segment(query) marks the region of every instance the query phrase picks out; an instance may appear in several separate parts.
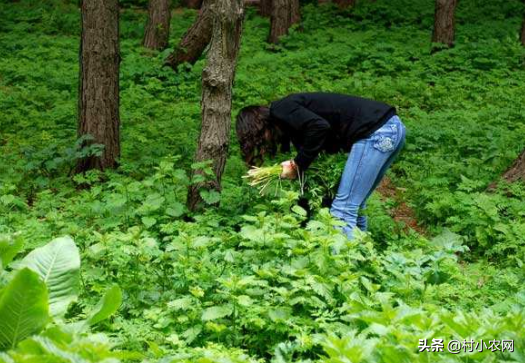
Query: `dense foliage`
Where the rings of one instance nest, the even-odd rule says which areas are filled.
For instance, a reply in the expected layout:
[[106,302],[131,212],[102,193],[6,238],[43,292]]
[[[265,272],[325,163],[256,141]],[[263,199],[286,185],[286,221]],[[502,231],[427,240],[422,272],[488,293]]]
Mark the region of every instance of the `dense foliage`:
[[[28,254],[23,260],[15,262],[11,273],[4,271],[22,247],[22,239],[3,236],[0,239],[0,280],[7,283],[0,290],[0,361],[6,363],[56,361],[61,358],[66,358],[68,362],[99,362],[116,355],[110,351],[111,344],[104,336],[86,335],[90,327],[106,319],[116,312],[121,303],[122,297],[121,291],[117,285],[110,288],[104,297],[89,313],[85,319],[64,324],[62,320],[70,303],[77,299],[79,280],[80,258],[78,248],[70,237],[58,238]],[[10,350],[2,354],[1,350]]]
[[[336,91],[379,99],[394,104],[408,129],[406,147],[388,175],[399,191],[395,198],[381,198],[375,193],[368,208],[370,232],[349,243],[333,228],[336,223],[321,206],[321,198],[336,186],[345,157],[321,157],[308,177],[306,195],[310,200],[311,214],[297,205],[299,190],[297,183],[282,183],[283,193],[260,196],[240,178],[246,172],[233,139],[222,194],[208,193],[203,196],[210,205],[220,198],[221,206],[196,215],[186,211],[185,200],[200,119],[200,78],[204,60],[177,73],[160,65],[170,49],[158,54],[140,47],[146,13],[133,7],[121,13],[121,108],[123,153],[119,170],[73,176],[70,171],[78,158],[98,150],[81,148],[76,135],[78,71],[79,12],[75,2],[21,0],[0,6],[0,153],[0,223],[2,263],[0,317],[14,283],[40,287],[36,307],[54,290],[40,282],[36,273],[6,262],[35,258],[28,252],[60,236],[72,235],[82,257],[80,291],[68,290],[65,301],[51,302],[54,311],[63,311],[72,300],[66,315],[52,322],[36,321],[30,334],[41,332],[17,344],[12,340],[1,348],[16,348],[0,355],[4,362],[82,362],[86,361],[213,362],[482,362],[524,361],[525,339],[525,188],[521,185],[503,185],[492,193],[485,190],[524,148],[525,52],[517,40],[523,7],[519,1],[464,0],[458,6],[457,47],[430,55],[433,0],[362,1],[355,10],[339,11],[329,4],[303,6],[303,32],[293,31],[278,47],[265,44],[269,22],[248,9],[234,92],[234,108],[268,102],[293,91]],[[514,352],[418,353],[419,339],[514,340]],[[116,316],[93,327],[95,334],[69,332],[68,327],[91,317],[100,299],[115,283],[122,289],[123,302]],[[423,236],[391,217],[401,202],[410,205],[425,231]],[[177,9],[173,13],[171,37],[173,45],[194,19],[196,12]],[[342,251],[337,256],[331,253],[334,246]]]

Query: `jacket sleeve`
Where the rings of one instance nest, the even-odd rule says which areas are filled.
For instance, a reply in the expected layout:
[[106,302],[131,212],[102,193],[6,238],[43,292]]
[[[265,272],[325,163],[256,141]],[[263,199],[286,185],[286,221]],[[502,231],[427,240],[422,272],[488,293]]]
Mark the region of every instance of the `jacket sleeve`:
[[302,136],[302,144],[294,160],[300,171],[306,170],[318,155],[322,148],[325,140],[331,128],[329,123],[323,118],[303,106],[296,100],[286,98],[277,102],[272,105],[272,115],[285,123],[294,131]]

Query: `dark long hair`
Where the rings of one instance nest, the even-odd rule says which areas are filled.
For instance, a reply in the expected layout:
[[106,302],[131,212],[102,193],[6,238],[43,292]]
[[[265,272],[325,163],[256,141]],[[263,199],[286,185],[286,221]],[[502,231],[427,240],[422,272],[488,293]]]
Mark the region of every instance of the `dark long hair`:
[[266,155],[274,157],[279,146],[282,152],[286,152],[290,151],[290,139],[278,125],[278,121],[271,117],[269,108],[262,106],[247,106],[242,109],[237,116],[236,127],[236,132],[240,145],[241,152],[244,160],[248,165],[261,165]]

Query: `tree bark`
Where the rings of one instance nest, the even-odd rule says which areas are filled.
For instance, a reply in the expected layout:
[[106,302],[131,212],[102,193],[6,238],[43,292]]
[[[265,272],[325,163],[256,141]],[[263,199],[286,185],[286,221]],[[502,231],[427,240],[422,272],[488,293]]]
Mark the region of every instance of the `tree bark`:
[[[216,0],[211,6],[211,10],[213,22],[213,33],[207,57],[207,63],[202,73],[202,91],[201,112],[202,118],[201,131],[195,157],[196,162],[211,160],[214,179],[208,182],[195,184],[190,186],[188,196],[188,208],[193,211],[202,207],[202,199],[199,192],[204,189],[220,191],[222,174],[224,170],[229,146],[231,119],[232,89],[241,37],[244,14],[243,0]],[[202,174],[202,170],[196,170],[194,174]]]
[[200,9],[202,5],[203,1],[204,0],[184,0],[183,2],[182,0],[182,5],[185,7],[193,9]]
[[340,8],[344,9],[352,7],[356,4],[356,0],[333,0],[338,6]]
[[272,12],[272,0],[260,0],[259,7],[259,14],[262,16],[266,17],[270,17]]
[[514,182],[520,180],[524,181],[525,183],[525,149],[518,157],[507,171],[503,174],[503,178],[510,182]]
[[455,10],[458,0],[436,0],[435,9],[435,17],[434,28],[432,38],[432,43],[441,43],[449,47],[454,46],[455,30]]
[[120,61],[119,48],[119,9],[118,0],[82,0],[81,5],[82,26],[80,50],[78,137],[90,135],[94,138],[84,144],[102,144],[104,148],[101,156],[92,156],[79,160],[76,171],[81,172],[96,168],[101,170],[117,167],[117,160],[120,156],[119,115],[119,65]]
[[165,65],[169,66],[176,71],[179,65],[186,62],[193,64],[197,61],[210,41],[213,27],[210,8],[210,2],[214,0],[205,0],[197,18],[193,25],[187,31],[178,45],[170,55],[165,59]]
[[299,4],[299,0],[272,0],[271,26],[269,40],[270,43],[277,44],[281,36],[288,34],[289,28],[293,25],[298,23],[301,21]]
[[292,25],[297,24],[299,24],[301,21],[300,8],[300,4],[299,0],[291,0],[291,7],[290,5],[291,11],[291,17],[290,15],[291,23]]
[[170,0],[150,0],[148,7],[148,20],[146,25],[144,38],[143,41],[143,46],[151,49],[162,50],[168,46],[171,12],[170,14]]

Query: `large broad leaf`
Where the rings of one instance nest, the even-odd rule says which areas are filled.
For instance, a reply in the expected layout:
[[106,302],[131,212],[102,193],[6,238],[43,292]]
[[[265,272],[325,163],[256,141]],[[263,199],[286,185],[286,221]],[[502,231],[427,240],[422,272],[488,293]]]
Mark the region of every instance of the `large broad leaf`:
[[31,335],[39,332],[46,324],[49,320],[48,303],[48,297],[46,287],[37,274],[26,268],[17,272],[13,279],[5,288],[0,298],[0,350],[13,348],[20,341]]
[[27,267],[36,272],[46,284],[48,289],[50,310],[53,316],[59,316],[65,313],[69,305],[77,296],[79,281],[80,257],[78,249],[73,240],[69,237],[62,237],[54,240],[42,247],[34,250],[23,259],[20,268]]
[[6,236],[0,236],[0,262],[1,268],[5,268],[13,259],[22,248],[23,244],[23,241],[21,237],[15,237],[14,239]]
[[90,325],[93,325],[99,322],[108,318],[116,312],[120,306],[122,302],[122,293],[118,285],[114,285],[109,289],[101,300],[97,305],[87,320]]
[[227,304],[227,305],[216,306],[210,307],[204,310],[201,318],[202,318],[203,321],[209,321],[218,319],[226,317],[232,314],[233,310],[232,306]]
[[0,352],[0,363],[15,363],[15,361],[9,356],[5,353]]

